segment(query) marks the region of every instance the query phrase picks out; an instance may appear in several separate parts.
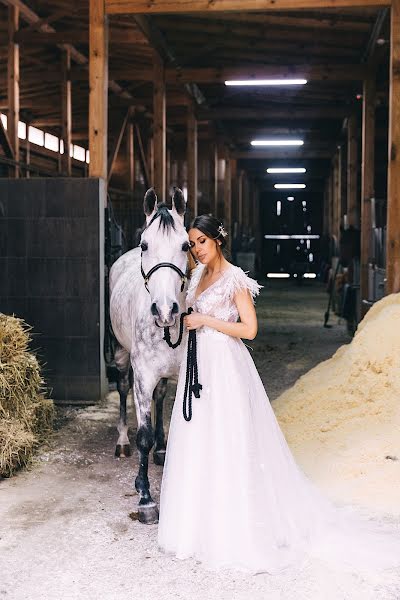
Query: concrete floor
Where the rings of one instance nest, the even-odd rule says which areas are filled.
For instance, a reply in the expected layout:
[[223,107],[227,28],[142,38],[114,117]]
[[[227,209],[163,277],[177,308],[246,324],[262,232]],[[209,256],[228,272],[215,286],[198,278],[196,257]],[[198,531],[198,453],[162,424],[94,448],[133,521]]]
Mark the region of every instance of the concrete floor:
[[[159,553],[156,544],[157,525],[145,526],[134,520],[137,497],[133,489],[133,480],[137,470],[137,456],[122,460],[113,457],[118,409],[117,395],[114,391],[102,405],[79,410],[59,411],[58,428],[49,446],[42,450],[31,469],[0,483],[0,597],[9,600],[69,600],[137,598],[144,600],[162,599],[207,600],[275,600],[327,600],[384,598],[377,593],[363,592],[362,583],[351,577],[339,581],[334,573],[321,572],[315,567],[292,582],[263,574],[255,576],[226,571],[217,573],[207,572],[193,560],[180,561]],[[251,343],[253,356],[272,400],[318,362],[332,355],[338,346],[350,341],[343,324],[338,324],[337,317],[331,316],[332,330],[322,327],[327,298],[322,286],[314,282],[299,288],[287,282],[268,282],[257,302],[260,328],[257,339]],[[151,464],[150,475],[153,497],[158,500],[162,468]],[[174,388],[172,383],[168,391],[167,414],[171,410]]]

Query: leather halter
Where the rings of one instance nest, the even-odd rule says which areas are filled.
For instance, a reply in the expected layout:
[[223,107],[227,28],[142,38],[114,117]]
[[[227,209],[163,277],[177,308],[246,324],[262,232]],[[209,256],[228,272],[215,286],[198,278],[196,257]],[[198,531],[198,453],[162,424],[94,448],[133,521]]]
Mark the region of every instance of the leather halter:
[[187,281],[187,275],[180,270],[177,266],[172,263],[166,262],[159,263],[154,266],[149,270],[147,274],[143,271],[142,261],[141,264],[141,273],[143,277],[146,290],[150,293],[148,286],[148,282],[152,274],[159,269],[167,267],[172,269],[178,273],[181,279],[181,287],[180,291],[183,292],[185,285]]

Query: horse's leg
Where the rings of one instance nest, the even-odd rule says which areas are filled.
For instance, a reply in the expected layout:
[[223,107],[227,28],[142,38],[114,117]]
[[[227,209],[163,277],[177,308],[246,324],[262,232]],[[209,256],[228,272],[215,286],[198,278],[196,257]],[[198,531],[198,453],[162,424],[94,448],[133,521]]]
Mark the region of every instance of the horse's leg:
[[153,399],[155,403],[156,414],[155,433],[155,447],[153,453],[153,459],[155,464],[164,466],[166,446],[163,423],[163,404],[167,389],[167,378],[162,378],[157,385],[153,394]]
[[118,371],[118,378],[117,387],[120,398],[120,416],[117,428],[119,433],[118,439],[114,456],[122,458],[131,456],[131,449],[128,436],[127,415],[127,408],[126,403],[129,390],[132,385],[131,376],[131,370],[129,353],[125,349],[118,345],[115,351],[115,361]]
[[135,371],[136,375],[134,381],[134,397],[136,409],[138,426],[136,442],[139,453],[139,471],[135,481],[135,487],[139,495],[138,516],[139,521],[146,524],[158,523],[158,508],[151,496],[148,475],[148,462],[149,454],[154,444],[154,432],[151,421],[151,408],[152,396],[157,380],[153,381],[148,380],[144,381],[142,375],[144,369],[136,368]]

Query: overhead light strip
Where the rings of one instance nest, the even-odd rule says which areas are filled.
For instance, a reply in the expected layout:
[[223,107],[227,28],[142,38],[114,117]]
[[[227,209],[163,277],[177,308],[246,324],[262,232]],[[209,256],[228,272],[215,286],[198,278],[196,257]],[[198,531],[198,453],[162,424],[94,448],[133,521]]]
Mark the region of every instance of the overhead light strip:
[[303,85],[307,84],[307,80],[298,78],[299,79],[254,79],[232,80],[226,80],[225,83],[226,86],[278,86]]
[[269,139],[265,140],[253,140],[251,141],[251,145],[255,147],[262,146],[301,146],[305,143],[303,142],[305,141],[297,139],[287,140],[276,140],[278,139],[272,140],[267,140]]
[[300,183],[280,183],[282,184],[277,183],[279,184],[274,184],[274,188],[277,189],[304,189],[306,188],[306,184]]
[[263,236],[266,239],[282,240],[295,239],[305,239],[303,240],[312,239],[320,239],[320,236],[315,234],[295,234],[291,235],[285,234],[267,234]]
[[272,174],[279,174],[302,173],[306,173],[306,168],[267,168],[267,173]]

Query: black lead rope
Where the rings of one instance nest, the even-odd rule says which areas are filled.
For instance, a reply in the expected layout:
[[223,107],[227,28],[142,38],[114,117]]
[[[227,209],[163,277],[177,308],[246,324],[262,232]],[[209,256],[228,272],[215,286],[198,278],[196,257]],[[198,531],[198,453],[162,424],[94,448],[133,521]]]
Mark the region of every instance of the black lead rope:
[[180,318],[179,333],[177,341],[174,343],[171,342],[170,332],[169,327],[164,327],[164,336],[163,338],[166,342],[170,348],[174,349],[179,346],[182,340],[183,332],[183,321],[184,317],[189,313],[182,312]]
[[[200,393],[202,386],[198,381],[197,349],[196,329],[189,331],[187,355],[187,364],[185,385],[183,403],[183,416],[186,421],[190,421],[192,418],[192,394],[194,394],[195,398],[200,398]],[[190,307],[188,310],[188,315],[194,310]]]

